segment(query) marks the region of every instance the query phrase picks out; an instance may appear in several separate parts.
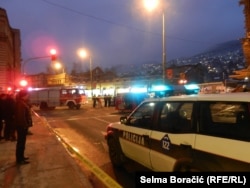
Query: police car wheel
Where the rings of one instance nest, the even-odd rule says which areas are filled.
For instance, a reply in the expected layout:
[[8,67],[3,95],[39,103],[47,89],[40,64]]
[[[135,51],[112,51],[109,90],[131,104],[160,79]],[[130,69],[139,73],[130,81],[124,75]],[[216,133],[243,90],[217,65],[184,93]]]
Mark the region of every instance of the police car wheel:
[[115,138],[111,137],[109,138],[108,139],[109,153],[110,159],[112,163],[115,167],[121,167],[123,165],[124,161],[124,156],[123,154],[119,143]]

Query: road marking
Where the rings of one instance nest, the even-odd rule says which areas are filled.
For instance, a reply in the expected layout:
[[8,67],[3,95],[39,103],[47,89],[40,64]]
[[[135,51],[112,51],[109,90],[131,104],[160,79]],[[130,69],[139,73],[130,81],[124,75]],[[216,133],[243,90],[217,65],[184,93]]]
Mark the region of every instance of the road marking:
[[69,121],[73,121],[81,119],[84,119],[82,118],[71,118],[67,119]]
[[123,187],[119,184],[111,177],[97,166],[90,160],[85,156],[84,155],[80,155],[78,151],[75,148],[71,147],[71,145],[66,142],[57,134],[57,135],[60,139],[61,142],[66,145],[67,149],[72,153],[72,152],[79,158],[81,162],[87,166],[92,173],[102,182],[108,187],[106,188],[121,188]]
[[44,123],[49,129],[51,131],[55,134],[57,138],[70,153],[74,153],[85,166],[98,178],[101,182],[107,186],[107,188],[122,188],[122,186],[115,181],[115,180],[102,170],[84,155],[80,155],[78,151],[64,140],[49,124],[46,119],[46,118],[43,117],[43,118],[36,113],[35,114],[36,116],[41,118]]
[[110,121],[106,121],[102,119],[95,117],[95,119],[96,119],[103,122],[108,123],[110,123]]

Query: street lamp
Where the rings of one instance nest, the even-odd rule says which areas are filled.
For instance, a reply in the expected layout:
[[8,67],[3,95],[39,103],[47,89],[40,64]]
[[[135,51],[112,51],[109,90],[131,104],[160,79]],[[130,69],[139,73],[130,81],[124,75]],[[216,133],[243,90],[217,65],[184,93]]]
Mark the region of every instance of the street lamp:
[[89,57],[89,61],[90,73],[90,82],[91,96],[93,96],[92,84],[93,80],[92,71],[92,60],[91,55],[88,54],[86,50],[82,49],[79,49],[78,52],[79,57],[83,58],[81,59],[88,57]]
[[56,61],[54,65],[55,69],[60,70],[58,69],[62,69],[63,74],[64,72],[64,68],[62,64],[60,62]]
[[[165,83],[165,77],[166,61],[166,44],[165,27],[165,6],[162,2],[161,8],[162,6],[162,71],[163,83]],[[144,0],[144,5],[148,11],[152,11],[160,4],[159,0]]]

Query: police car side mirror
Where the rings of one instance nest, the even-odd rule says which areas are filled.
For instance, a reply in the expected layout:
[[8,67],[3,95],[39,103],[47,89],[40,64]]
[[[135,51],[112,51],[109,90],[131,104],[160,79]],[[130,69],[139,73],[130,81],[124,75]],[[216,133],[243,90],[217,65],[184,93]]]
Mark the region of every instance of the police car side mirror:
[[120,123],[125,124],[126,124],[127,120],[127,117],[126,116],[122,116],[121,118],[120,116]]

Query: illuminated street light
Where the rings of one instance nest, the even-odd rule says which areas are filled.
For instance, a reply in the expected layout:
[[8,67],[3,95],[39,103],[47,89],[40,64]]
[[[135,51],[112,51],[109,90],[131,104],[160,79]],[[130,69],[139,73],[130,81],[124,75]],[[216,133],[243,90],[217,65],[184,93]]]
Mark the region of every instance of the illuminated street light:
[[62,70],[64,74],[64,69],[62,64],[60,62],[56,61],[54,65],[54,66],[57,70],[62,69]]
[[159,5],[159,0],[144,0],[144,4],[147,10],[152,11]]
[[[165,77],[166,61],[166,45],[165,28],[165,5],[163,4],[163,0],[162,1],[162,6],[161,4],[162,10],[162,61],[163,83],[165,83]],[[156,9],[156,7],[160,6],[160,1],[158,0],[144,0],[144,5],[147,10],[151,12],[152,11],[155,9]]]
[[54,64],[54,67],[57,69],[61,69],[62,67],[61,63],[57,62]]
[[86,50],[82,49],[78,50],[78,53],[79,57],[84,58],[88,57],[87,56],[87,54]]
[[78,52],[79,57],[83,59],[87,57],[89,57],[89,61],[90,71],[90,82],[91,96],[93,96],[92,84],[93,80],[92,71],[92,60],[91,55],[89,55],[85,49],[79,49]]
[[26,87],[28,84],[27,80],[23,79],[21,79],[19,83],[21,87]]

